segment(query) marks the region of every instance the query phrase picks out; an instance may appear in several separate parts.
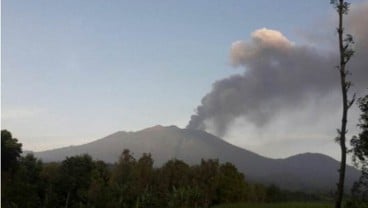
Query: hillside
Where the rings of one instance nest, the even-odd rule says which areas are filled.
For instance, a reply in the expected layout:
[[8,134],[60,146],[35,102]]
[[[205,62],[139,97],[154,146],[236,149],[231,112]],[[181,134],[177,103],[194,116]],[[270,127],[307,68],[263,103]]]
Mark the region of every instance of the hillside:
[[[190,164],[199,163],[202,158],[217,158],[222,162],[230,162],[236,165],[240,171],[244,173],[247,179],[256,182],[260,182],[266,184],[275,184],[283,188],[291,190],[316,191],[327,191],[334,190],[337,179],[337,170],[339,162],[323,154],[317,154],[307,153],[294,156],[284,159],[273,159],[267,158],[247,150],[237,147],[215,136],[202,131],[197,130],[181,129],[174,126],[165,127],[161,126],[156,126],[135,132],[127,132],[121,131],[95,141],[83,145],[66,147],[57,149],[40,152],[34,152],[35,156],[40,158],[46,162],[63,160],[67,156],[77,155],[87,153],[95,159],[103,160],[106,162],[112,163],[117,161],[123,149],[129,149],[137,159],[143,153],[151,153],[157,167],[168,160],[174,158],[180,159]],[[359,175],[358,171],[351,167],[347,167],[347,184],[349,187]]]

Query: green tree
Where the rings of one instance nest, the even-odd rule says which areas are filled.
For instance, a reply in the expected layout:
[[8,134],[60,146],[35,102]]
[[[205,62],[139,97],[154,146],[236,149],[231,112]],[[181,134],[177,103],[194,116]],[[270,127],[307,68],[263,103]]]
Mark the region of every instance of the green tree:
[[42,169],[43,164],[40,160],[35,158],[32,154],[28,154],[24,157],[20,157],[19,167],[16,173],[16,181],[17,197],[16,202],[17,200],[18,207],[32,207],[36,208],[41,206],[44,193],[44,184],[40,176]]
[[19,144],[17,139],[12,137],[12,135],[9,131],[5,130],[1,130],[1,168],[2,172],[4,171],[8,171],[13,170],[15,169],[18,163],[18,161],[22,152],[22,148],[21,150],[22,145],[20,142]]
[[229,163],[224,163],[226,164],[221,164],[219,170],[219,175],[217,191],[217,196],[219,203],[227,203],[243,201],[245,200],[245,191],[246,185],[244,177],[244,175],[238,171],[236,167],[233,164]]
[[339,143],[341,151],[341,159],[339,171],[339,180],[337,184],[337,188],[335,204],[335,208],[341,208],[343,198],[345,177],[346,161],[347,150],[346,143],[347,123],[348,115],[348,111],[354,102],[355,96],[349,100],[348,93],[351,83],[347,78],[350,73],[346,66],[350,59],[354,53],[350,46],[353,42],[353,38],[350,34],[345,35],[343,25],[343,16],[347,14],[349,9],[349,3],[342,0],[331,0],[331,4],[335,5],[338,15],[338,24],[337,31],[338,35],[339,55],[339,64],[337,68],[339,72],[342,97],[342,115],[341,126],[338,131],[338,135],[336,139]]
[[163,197],[166,197],[167,207],[187,207],[186,188],[190,181],[190,169],[189,165],[182,161],[177,159],[172,159],[174,160],[170,160],[164,164],[160,171],[160,193],[163,193]]
[[249,193],[248,192],[247,197],[248,201],[253,202],[259,203],[264,202],[266,201],[267,195],[266,197],[267,193],[266,189],[263,185],[259,184],[251,184],[248,189]]
[[218,203],[217,194],[216,195],[219,179],[219,169],[220,165],[218,160],[214,160],[210,159],[208,160],[204,160],[202,159],[197,171],[196,176],[196,182],[199,186],[201,191],[202,191],[202,200],[201,205],[205,207],[208,207],[214,204]]
[[43,165],[43,168],[40,174],[41,180],[45,182],[44,188],[44,192],[43,207],[48,208],[61,207],[64,203],[64,195],[59,196],[58,188],[62,177],[60,176],[61,174],[60,168],[61,164],[59,163],[54,162],[52,163],[47,163]]
[[144,153],[138,160],[136,166],[135,165],[134,175],[135,179],[134,180],[136,184],[135,185],[137,193],[137,198],[136,207],[154,207],[155,203],[155,197],[153,191],[154,167],[153,169],[153,166],[154,162],[151,156],[151,154]]
[[91,175],[92,179],[91,178],[91,183],[88,190],[88,200],[89,202],[88,206],[90,207],[101,208],[105,208],[108,201],[110,201],[110,193],[111,191],[109,186],[110,174],[111,174],[107,164],[102,161],[96,161]]
[[86,155],[75,156],[66,158],[62,163],[59,170],[60,172],[59,177],[57,183],[58,194],[62,199],[63,205],[65,208],[72,207],[79,207],[88,204],[88,190],[90,186],[92,177],[92,172],[94,168],[94,163],[89,155],[85,154]]
[[362,113],[360,116],[358,127],[359,127],[361,131],[358,136],[354,136],[351,141],[352,150],[353,154],[353,159],[354,163],[357,167],[361,169],[361,175],[358,181],[354,184],[353,189],[353,195],[356,201],[366,203],[368,203],[368,95],[359,99],[358,100],[359,107]]
[[1,202],[4,207],[11,207],[16,205],[13,199],[14,192],[14,188],[15,180],[14,179],[17,168],[18,170],[20,156],[22,152],[22,144],[17,142],[19,141],[11,136],[13,135],[7,130],[2,130],[1,133],[1,184],[2,182],[1,189]]
[[266,194],[267,202],[279,202],[284,200],[282,191],[280,189],[278,186],[271,184],[273,185],[268,186],[266,190]]
[[188,184],[189,182],[189,175],[190,169],[189,165],[182,161],[183,160],[173,159],[164,164],[165,165],[161,168],[162,172],[163,181],[164,179],[168,190],[172,190],[174,187],[176,188],[184,186]]
[[134,180],[135,178],[135,172],[136,160],[132,155],[129,150],[125,149],[121,155],[118,162],[112,172],[111,180],[110,181],[112,188],[115,205],[114,207],[134,207],[137,200],[136,189]]
[[353,149],[354,162],[358,162],[357,166],[359,163],[363,166],[364,166],[368,165],[368,95],[366,95],[366,96],[359,99],[358,98],[359,109],[360,109],[362,113],[360,116],[358,127],[359,127],[361,131],[358,136],[354,136],[352,140],[351,141],[351,145]]
[[36,208],[41,207],[44,195],[44,184],[41,179],[40,175],[42,168],[42,162],[34,157],[32,154],[25,155],[27,156],[19,158],[19,163],[17,169],[12,178],[13,179],[2,184],[5,190],[1,193],[3,198],[2,203],[4,207],[23,207]]

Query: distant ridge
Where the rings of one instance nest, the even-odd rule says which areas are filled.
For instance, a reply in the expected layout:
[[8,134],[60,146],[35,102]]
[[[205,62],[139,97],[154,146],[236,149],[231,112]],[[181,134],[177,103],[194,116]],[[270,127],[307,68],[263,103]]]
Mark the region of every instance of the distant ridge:
[[[248,180],[265,184],[274,184],[289,190],[312,191],[319,191],[323,192],[335,190],[335,184],[337,180],[337,171],[339,163],[332,158],[322,154],[312,153],[299,154],[294,156],[283,159],[270,159],[233,145],[213,135],[203,131],[188,129],[181,129],[175,126],[170,126],[166,127],[158,125],[135,132],[131,132],[119,131],[103,138],[86,144],[75,146],[61,148],[40,152],[34,152],[35,156],[46,162],[57,161],[62,161],[65,157],[87,153],[95,159],[102,160],[109,163],[113,163],[117,161],[121,153],[125,149],[129,149],[137,159],[144,153],[151,153],[156,166],[160,166],[167,161],[174,158],[180,159],[190,164],[194,164],[199,163],[201,159],[217,158],[222,162],[230,162],[236,165],[239,170],[244,173]],[[346,182],[347,186],[351,186],[354,181],[359,177],[359,171],[349,166],[347,167]]]

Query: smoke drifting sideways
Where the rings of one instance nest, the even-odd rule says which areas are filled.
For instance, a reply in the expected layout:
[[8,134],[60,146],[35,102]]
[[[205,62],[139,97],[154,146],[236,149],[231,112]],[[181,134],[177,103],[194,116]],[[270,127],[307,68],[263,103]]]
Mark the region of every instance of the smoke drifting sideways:
[[[244,69],[242,74],[234,75],[215,82],[210,92],[202,98],[201,103],[196,109],[196,113],[192,116],[186,128],[205,130],[211,127],[216,135],[222,137],[226,134],[229,127],[237,118],[243,118],[255,126],[260,128],[271,123],[273,119],[282,112],[293,111],[303,109],[303,105],[310,99],[315,99],[318,103],[318,99],[339,91],[339,78],[337,70],[338,58],[337,49],[330,52],[322,51],[307,45],[297,45],[286,38],[280,31],[263,28],[252,32],[250,41],[236,41],[231,45],[230,58],[232,66]],[[353,72],[353,76],[349,77],[355,85],[367,89],[368,85],[368,50],[367,46],[368,40],[368,24],[361,20],[367,20],[368,12],[368,3],[363,6],[354,10],[348,22],[353,35],[357,37],[356,44],[356,54],[349,64],[349,69]],[[316,114],[316,119],[318,119],[317,109]],[[340,104],[338,99],[336,105]],[[334,36],[330,38],[338,38]]]

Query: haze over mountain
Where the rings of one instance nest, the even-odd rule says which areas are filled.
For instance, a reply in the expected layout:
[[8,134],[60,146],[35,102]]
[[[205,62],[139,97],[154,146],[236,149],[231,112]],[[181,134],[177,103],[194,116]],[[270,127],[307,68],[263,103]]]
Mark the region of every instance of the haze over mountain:
[[[304,153],[284,159],[270,159],[233,145],[215,136],[200,130],[188,129],[181,129],[175,126],[164,127],[159,125],[136,132],[130,132],[120,131],[98,140],[82,145],[72,146],[40,152],[34,152],[35,156],[46,162],[65,160],[65,157],[87,153],[95,159],[102,160],[109,163],[116,162],[124,149],[128,149],[134,154],[135,158],[139,158],[143,153],[151,153],[156,166],[160,166],[167,161],[174,158],[182,160],[190,164],[194,164],[199,163],[201,159],[206,159],[217,158],[222,162],[230,162],[236,165],[239,170],[244,173],[247,179],[253,182],[258,182],[266,184],[276,184],[282,188],[292,190],[315,191],[327,191],[334,190],[337,179],[337,174],[338,162],[331,158],[322,154]],[[359,175],[358,170],[348,166],[347,171],[346,185],[350,186]]]

